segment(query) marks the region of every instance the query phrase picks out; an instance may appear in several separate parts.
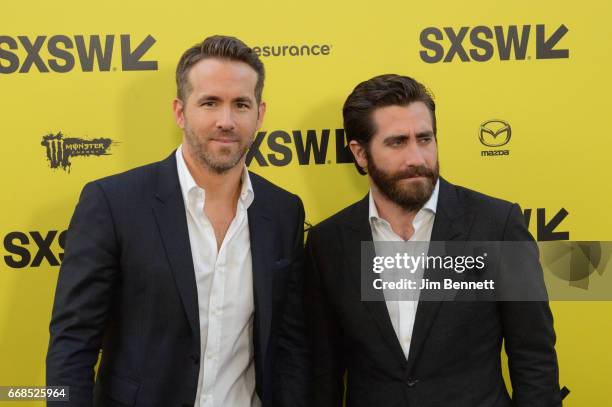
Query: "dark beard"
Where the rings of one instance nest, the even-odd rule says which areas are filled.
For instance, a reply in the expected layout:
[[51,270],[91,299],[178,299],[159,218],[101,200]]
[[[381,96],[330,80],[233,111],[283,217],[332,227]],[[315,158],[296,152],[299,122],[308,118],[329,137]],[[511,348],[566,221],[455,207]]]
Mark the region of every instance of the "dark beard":
[[[368,151],[366,151],[368,163],[368,173],[374,183],[382,194],[395,203],[407,211],[418,211],[430,198],[432,194],[439,176],[439,164],[437,160],[434,168],[430,169],[425,166],[411,167],[403,171],[395,173],[388,173],[381,170],[374,162]],[[427,177],[422,181],[413,182],[411,185],[400,186],[401,180],[414,177],[419,176]]]

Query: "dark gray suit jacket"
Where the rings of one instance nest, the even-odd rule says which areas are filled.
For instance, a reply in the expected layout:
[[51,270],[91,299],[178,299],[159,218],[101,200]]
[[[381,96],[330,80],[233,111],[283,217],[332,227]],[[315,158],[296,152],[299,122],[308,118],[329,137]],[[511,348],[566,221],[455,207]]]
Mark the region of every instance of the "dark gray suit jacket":
[[[165,160],[87,184],[84,188],[68,229],[65,254],[59,275],[50,328],[51,337],[47,357],[47,385],[70,386],[70,401],[57,406],[174,406],[193,405],[196,394],[200,356],[200,341],[197,291],[184,204],[177,173],[175,153]],[[304,211],[301,200],[260,177],[250,173],[255,199],[247,211],[251,245],[255,311],[253,340],[256,375],[256,390],[265,407],[275,405],[284,398],[278,376],[285,382],[288,392],[299,371],[295,366],[303,363],[299,352],[292,353],[287,345],[300,340],[279,335],[282,324],[296,325],[284,311],[297,306],[303,244]],[[101,359],[94,390],[94,367],[101,351]]]
[[[319,407],[341,407],[344,394],[343,378],[346,373],[346,407],[500,407],[515,406],[549,407],[561,405],[552,315],[547,302],[457,302],[419,301],[409,355],[407,361],[394,330],[384,301],[362,302],[360,295],[360,241],[373,241],[368,219],[369,203],[367,197],[341,211],[313,228],[309,233],[307,250],[306,295],[305,304],[311,343],[313,376],[312,405]],[[519,206],[448,183],[441,178],[438,202],[431,241],[534,241],[526,228]],[[500,355],[503,340],[508,355],[513,394],[512,401],[503,382]],[[528,255],[537,261],[537,246],[533,244]]]

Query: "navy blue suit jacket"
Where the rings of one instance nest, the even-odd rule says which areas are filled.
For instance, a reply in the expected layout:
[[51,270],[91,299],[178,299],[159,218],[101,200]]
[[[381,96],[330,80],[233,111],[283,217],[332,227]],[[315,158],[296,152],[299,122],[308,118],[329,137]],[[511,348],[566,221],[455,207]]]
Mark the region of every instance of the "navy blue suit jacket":
[[[347,407],[512,407],[561,407],[552,313],[546,301],[519,302],[469,301],[420,301],[417,308],[408,359],[404,354],[393,327],[382,293],[380,301],[361,301],[361,241],[373,241],[368,217],[369,201],[367,197],[348,207],[311,229],[308,236],[305,310],[307,315],[312,354],[312,405],[319,407],[341,407],[345,398]],[[518,205],[490,197],[449,183],[440,178],[439,195],[431,241],[514,241],[533,242]],[[501,352],[503,342],[508,356],[514,398],[509,397],[502,375]],[[527,244],[524,254],[535,271],[540,273],[535,280],[542,282],[536,244]]]
[[[65,254],[59,275],[50,328],[50,342],[47,357],[47,384],[70,386],[70,403],[56,404],[63,406],[181,406],[194,404],[200,365],[200,340],[197,292],[184,203],[178,178],[174,152],[166,160],[86,184],[68,228]],[[253,276],[255,313],[253,338],[256,375],[256,391],[265,406],[279,405],[290,396],[283,391],[299,396],[299,391],[290,386],[296,381],[303,355],[288,348],[301,340],[291,336],[299,325],[299,311],[284,312],[299,306],[304,212],[301,200],[255,174],[250,173],[255,198],[248,211]],[[101,351],[101,358],[97,376],[93,372]]]

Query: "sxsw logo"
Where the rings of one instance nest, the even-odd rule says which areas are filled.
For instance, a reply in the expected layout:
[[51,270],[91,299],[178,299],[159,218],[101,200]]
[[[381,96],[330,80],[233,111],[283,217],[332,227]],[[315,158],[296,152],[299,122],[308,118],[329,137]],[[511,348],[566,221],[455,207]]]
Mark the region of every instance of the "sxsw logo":
[[59,266],[63,259],[64,253],[55,249],[56,245],[59,249],[64,250],[66,237],[66,230],[61,231],[55,230],[50,230],[45,232],[37,231],[13,231],[6,234],[3,240],[3,248],[6,253],[3,257],[5,264],[11,268],[39,267],[43,264],[51,266]]
[[[550,220],[546,213],[546,208],[536,208],[536,221],[535,228],[537,241],[546,241],[569,240],[570,236],[569,231],[559,231],[557,229],[562,222],[570,213],[564,208],[559,209]],[[527,208],[523,210],[524,221],[529,229],[532,217],[533,209]]]
[[119,70],[124,71],[149,71],[158,69],[158,61],[145,59],[145,55],[157,40],[148,34],[143,40],[132,39],[132,35],[126,34],[118,35],[108,34],[106,35],[76,35],[72,36],[62,35],[45,36],[41,35],[34,37],[0,35],[0,74],[27,73],[33,70],[43,73],[53,72],[66,73],[76,69],[85,72],[92,72],[96,70],[102,72]]
[[296,160],[299,165],[322,164],[329,164],[333,162],[337,164],[353,163],[352,154],[347,146],[344,129],[334,129],[333,134],[335,141],[335,156],[330,160],[329,146],[332,135],[332,130],[328,129],[312,130],[297,130],[287,131],[283,130],[265,131],[260,131],[256,134],[246,158],[247,167],[254,161],[260,166],[285,166]]
[[532,25],[486,26],[482,25],[471,27],[466,26],[457,28],[449,27],[440,28],[434,27],[425,28],[420,34],[420,42],[423,48],[419,53],[422,60],[427,63],[450,62],[457,60],[464,62],[476,61],[483,62],[493,59],[498,59],[502,61],[532,59],[532,55],[528,55],[529,44],[535,42],[535,59],[569,59],[569,49],[564,49],[557,45],[569,30],[564,24],[556,27],[552,27],[542,24]]

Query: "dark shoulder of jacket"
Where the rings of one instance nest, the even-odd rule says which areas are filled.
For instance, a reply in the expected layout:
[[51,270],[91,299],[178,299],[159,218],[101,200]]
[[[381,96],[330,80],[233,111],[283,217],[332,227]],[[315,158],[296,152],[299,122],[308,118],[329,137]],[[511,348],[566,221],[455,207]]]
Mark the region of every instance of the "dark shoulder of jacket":
[[487,218],[499,227],[503,229],[510,214],[514,204],[509,201],[495,197],[454,184],[454,190],[457,195],[457,201],[462,203],[468,212],[471,212],[474,216],[482,218]]
[[360,200],[344,208],[320,222],[312,227],[309,232],[310,235],[317,236],[333,237],[338,234],[340,225],[353,222],[356,215],[355,213],[359,205],[363,204],[362,200]]
[[261,195],[265,196],[267,201],[281,207],[288,205],[296,205],[301,201],[298,196],[290,192],[271,182],[259,175],[249,170],[249,175],[256,199]]
[[138,167],[117,174],[111,175],[91,182],[97,184],[104,192],[107,197],[138,197],[142,199],[145,195],[150,195],[155,189],[157,185],[158,173],[159,167],[163,164],[169,164],[164,161],[157,162]]

